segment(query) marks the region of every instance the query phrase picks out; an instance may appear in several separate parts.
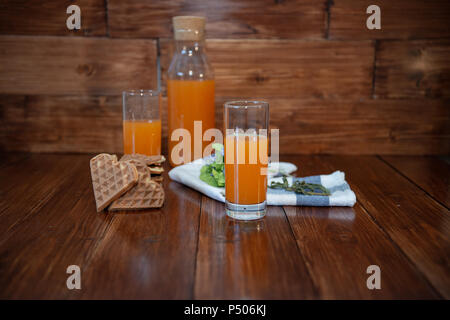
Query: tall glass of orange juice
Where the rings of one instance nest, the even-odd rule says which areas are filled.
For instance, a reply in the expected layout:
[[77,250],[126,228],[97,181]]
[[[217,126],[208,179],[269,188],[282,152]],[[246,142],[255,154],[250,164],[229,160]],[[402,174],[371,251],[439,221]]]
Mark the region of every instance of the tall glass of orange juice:
[[203,136],[207,130],[215,128],[215,103],[214,98],[215,84],[213,71],[206,56],[204,40],[205,18],[194,16],[178,16],[173,18],[174,36],[175,40],[174,53],[168,72],[167,88],[168,106],[168,129],[169,160],[172,166],[179,165],[203,157],[204,150],[210,142],[203,142]]
[[124,154],[161,155],[161,129],[160,106],[160,95],[159,91],[145,90],[131,90],[123,92],[123,132]]
[[227,215],[233,218],[241,220],[252,220],[264,217],[266,212],[267,173],[268,161],[268,138],[267,134],[269,119],[269,103],[262,101],[232,101],[224,103],[225,146],[224,150],[225,160],[225,187],[226,209]]

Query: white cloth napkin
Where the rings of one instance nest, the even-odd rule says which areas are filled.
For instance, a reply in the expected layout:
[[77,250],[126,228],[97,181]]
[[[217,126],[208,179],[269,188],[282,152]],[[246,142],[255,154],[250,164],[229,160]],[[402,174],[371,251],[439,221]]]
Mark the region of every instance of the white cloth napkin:
[[[318,196],[302,195],[285,190],[268,188],[267,195],[267,205],[287,205],[318,206],[348,206],[352,207],[356,202],[356,197],[346,181],[344,172],[336,171],[334,173],[326,175],[313,176],[301,178],[293,177],[288,177],[289,184],[298,180],[322,185],[330,190],[331,196]],[[190,163],[173,168],[169,173],[169,177],[173,180],[186,185],[218,201],[225,202],[225,189],[211,186],[199,179],[201,167],[206,163],[206,159],[198,159]],[[277,177],[280,173],[288,175],[296,171],[297,167],[294,164],[285,162],[269,163],[268,174],[268,185],[273,181],[282,181],[282,177]]]

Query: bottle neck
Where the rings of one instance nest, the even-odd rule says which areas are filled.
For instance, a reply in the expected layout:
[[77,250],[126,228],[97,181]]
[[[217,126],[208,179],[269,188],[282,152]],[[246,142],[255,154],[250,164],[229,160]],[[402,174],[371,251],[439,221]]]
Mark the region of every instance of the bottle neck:
[[204,52],[204,40],[198,41],[177,40],[176,42],[175,40],[175,48],[177,53],[185,55],[189,55],[189,56],[201,54]]

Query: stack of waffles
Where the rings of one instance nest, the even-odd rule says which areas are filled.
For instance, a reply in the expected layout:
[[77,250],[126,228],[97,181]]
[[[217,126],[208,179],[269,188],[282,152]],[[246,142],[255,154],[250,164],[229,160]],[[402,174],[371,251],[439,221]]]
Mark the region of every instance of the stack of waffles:
[[90,160],[91,175],[97,210],[99,212],[108,207],[108,211],[125,210],[133,210],[151,208],[161,208],[164,202],[164,191],[161,184],[163,179],[162,174],[164,170],[162,165],[165,160],[164,156],[148,156],[137,154],[125,155],[118,161],[117,156],[108,154],[99,154]]

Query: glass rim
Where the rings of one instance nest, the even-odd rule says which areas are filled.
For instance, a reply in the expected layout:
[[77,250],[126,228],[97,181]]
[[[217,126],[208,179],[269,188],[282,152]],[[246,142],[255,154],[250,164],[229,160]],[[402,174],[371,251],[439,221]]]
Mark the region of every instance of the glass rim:
[[243,109],[252,108],[260,108],[269,107],[269,103],[267,101],[259,100],[235,100],[231,101],[228,101],[224,103],[224,107],[227,108]]
[[122,92],[123,97],[128,96],[155,96],[159,95],[161,91],[159,90],[141,89],[133,89],[129,90],[126,90]]

